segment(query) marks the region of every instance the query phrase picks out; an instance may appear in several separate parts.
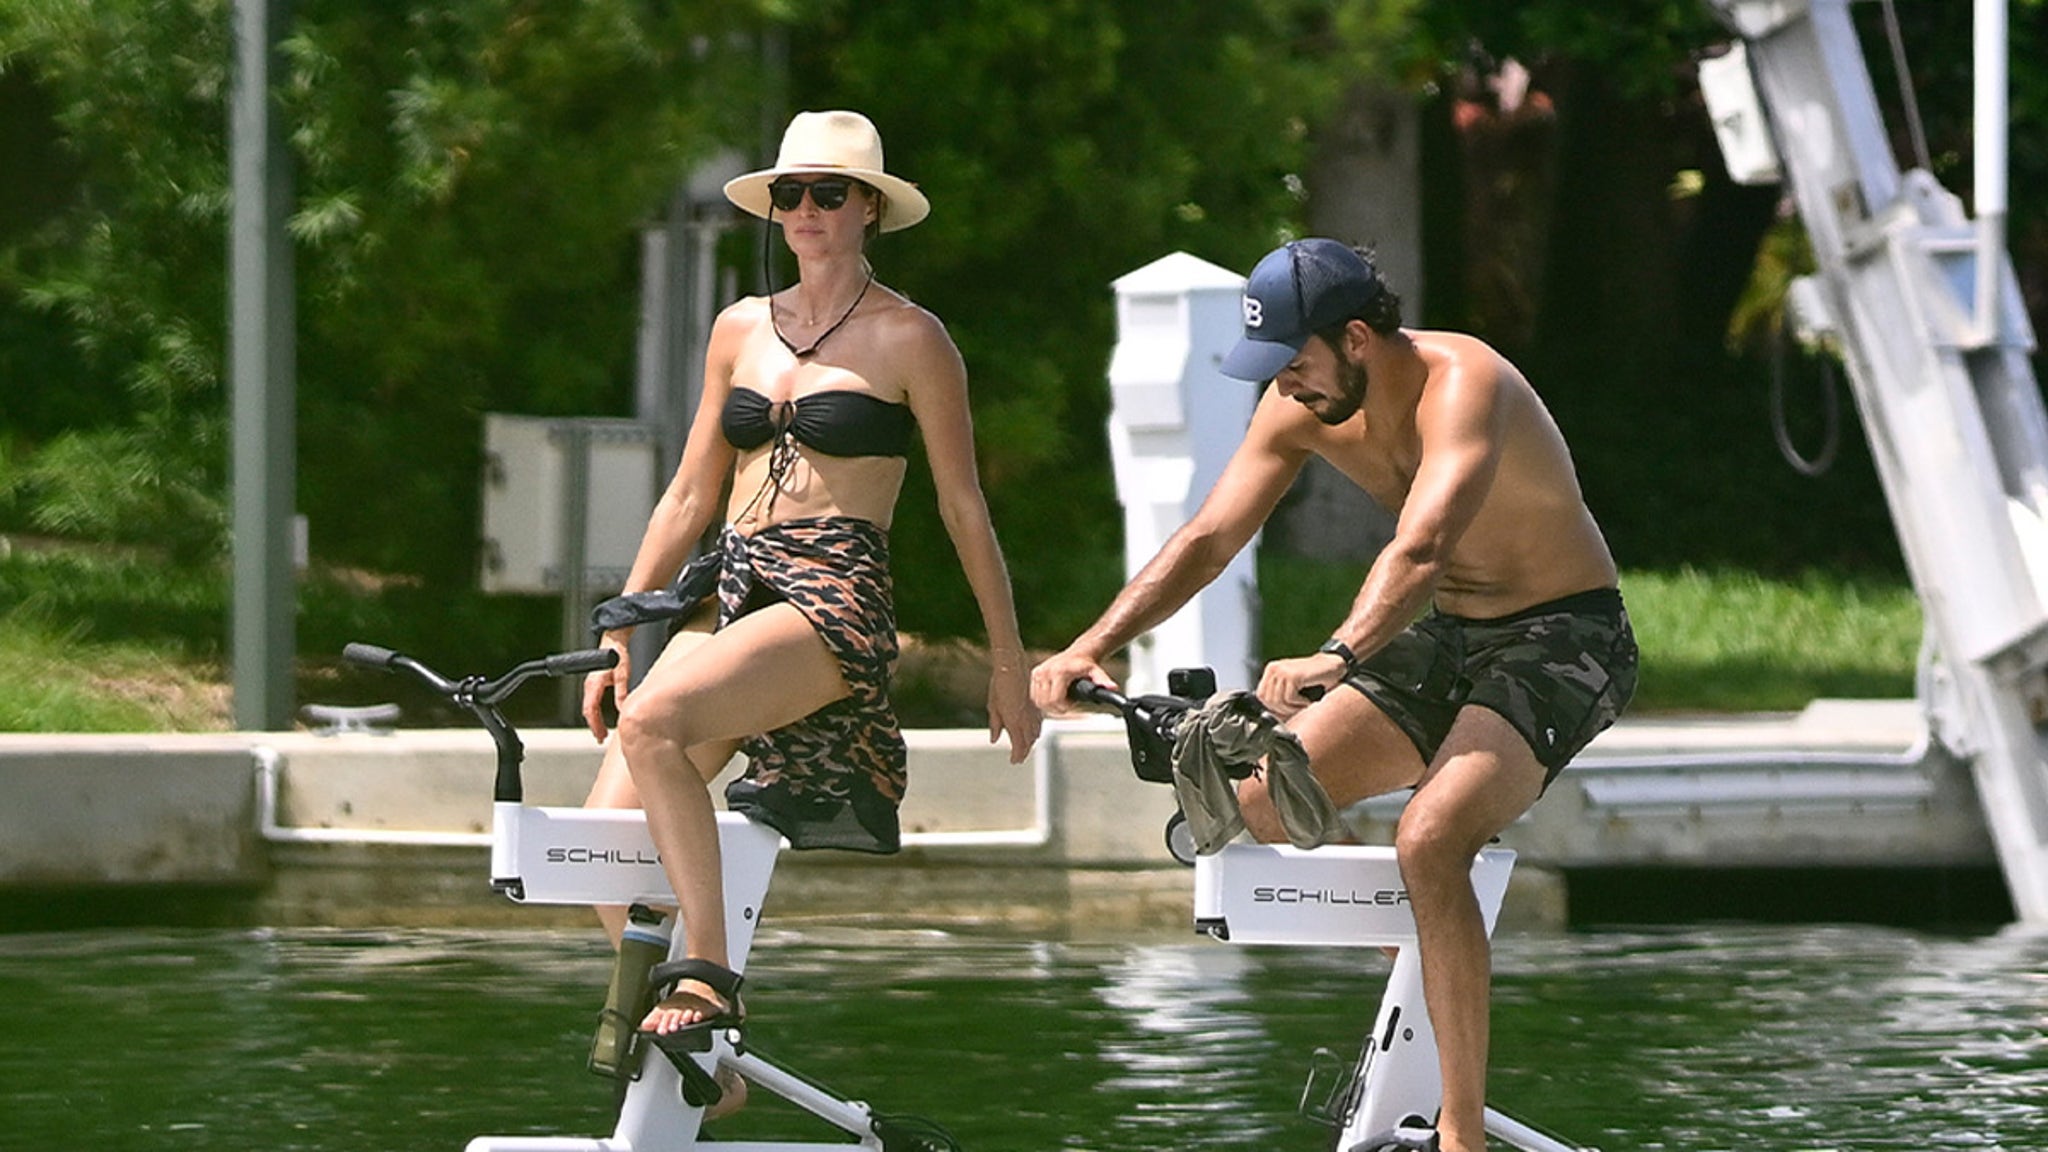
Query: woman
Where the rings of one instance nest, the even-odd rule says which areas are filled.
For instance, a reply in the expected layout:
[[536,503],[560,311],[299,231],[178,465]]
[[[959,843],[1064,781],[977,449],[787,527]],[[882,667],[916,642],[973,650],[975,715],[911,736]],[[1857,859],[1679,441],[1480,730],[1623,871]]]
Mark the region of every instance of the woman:
[[[750,770],[727,790],[727,806],[782,832],[794,846],[894,852],[906,754],[887,694],[897,644],[888,565],[888,528],[905,475],[909,437],[922,435],[942,515],[984,619],[993,662],[988,698],[991,739],[1007,733],[1012,763],[1021,762],[1039,734],[1007,574],[977,475],[963,361],[939,319],[876,280],[864,253],[868,236],[918,224],[930,207],[915,185],[885,172],[880,137],[865,116],[839,111],[798,114],[786,129],[776,166],[729,181],[725,195],[741,209],[780,225],[799,272],[793,287],[735,303],[720,313],[710,334],[703,394],[677,474],[652,516],[624,589],[628,594],[665,587],[711,524],[728,478],[714,630],[702,615],[672,639],[641,684],[628,692],[627,628],[602,636],[620,664],[588,678],[582,710],[595,736],[608,737],[600,704],[609,689],[618,701],[618,725],[587,803],[594,807],[642,807],[682,917],[685,952],[703,978],[678,980],[639,1025],[655,1037],[739,1024],[745,1011],[728,964],[719,845],[708,784],[737,750],[747,752]],[[616,943],[626,918],[617,908],[600,910]]]

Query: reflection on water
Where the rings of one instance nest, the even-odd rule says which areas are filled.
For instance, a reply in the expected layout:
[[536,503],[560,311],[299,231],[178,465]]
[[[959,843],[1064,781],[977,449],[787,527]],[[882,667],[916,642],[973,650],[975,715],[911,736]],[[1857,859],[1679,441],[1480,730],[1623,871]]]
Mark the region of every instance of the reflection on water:
[[[277,1150],[458,1149],[475,1133],[608,1133],[610,1092],[580,1065],[609,960],[594,936],[541,932],[149,931],[0,936],[0,1148]],[[1960,939],[1870,928],[1767,927],[1515,937],[1499,943],[1492,1099],[1507,1112],[1605,1151],[2048,1149],[2048,936],[2009,933]],[[941,934],[812,928],[761,934],[750,976],[754,1044],[774,1059],[887,1111],[921,1114],[946,1124],[969,1150],[1323,1149],[1328,1135],[1293,1112],[1312,1048],[1352,1049],[1372,1018],[1384,962],[1373,952],[1244,949],[1198,940],[1167,944],[1045,943]],[[723,1127],[729,1137],[820,1136],[804,1119],[764,1104]]]

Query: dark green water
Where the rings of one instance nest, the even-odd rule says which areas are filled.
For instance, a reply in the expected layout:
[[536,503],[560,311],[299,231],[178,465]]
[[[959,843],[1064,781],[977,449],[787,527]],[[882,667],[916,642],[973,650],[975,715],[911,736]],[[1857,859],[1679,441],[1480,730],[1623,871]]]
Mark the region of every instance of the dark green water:
[[[0,937],[0,1149],[458,1150],[476,1133],[609,1133],[609,1090],[580,1065],[609,960],[593,933],[189,931],[151,929]],[[1886,929],[1807,926],[1510,937],[1498,943],[1492,1101],[1513,1115],[1605,1151],[2048,1149],[2048,935],[1939,936]],[[945,1123],[969,1150],[1324,1149],[1326,1131],[1293,1114],[1310,1048],[1352,1048],[1371,1018],[1383,963],[1372,953],[1241,949],[1202,940],[1106,945],[812,928],[763,934],[749,974],[754,1044],[773,1058],[883,1110],[917,1113]],[[764,1105],[725,1125],[728,1137],[817,1136],[807,1122]]]

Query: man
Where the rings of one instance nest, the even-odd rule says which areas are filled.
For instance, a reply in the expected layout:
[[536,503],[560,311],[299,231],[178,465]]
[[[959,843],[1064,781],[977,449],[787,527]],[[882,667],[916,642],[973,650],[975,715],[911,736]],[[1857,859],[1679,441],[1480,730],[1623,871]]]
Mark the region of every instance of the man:
[[[1394,537],[1372,564],[1350,611],[1317,653],[1268,663],[1256,694],[1300,736],[1316,776],[1339,806],[1400,788],[1414,788],[1394,838],[1417,927],[1427,1006],[1436,1028],[1444,1091],[1437,1132],[1443,1152],[1482,1152],[1491,952],[1468,872],[1478,850],[1531,806],[1567,761],[1617,716],[1634,690],[1636,651],[1608,547],[1583,500],[1566,444],[1541,400],[1514,366],[1474,336],[1400,328],[1398,298],[1382,281],[1368,254],[1329,239],[1290,242],[1261,259],[1245,285],[1242,337],[1221,363],[1226,376],[1273,383],[1256,408],[1244,440],[1201,507],[1072,645],[1033,670],[1033,697],[1047,712],[1071,712],[1065,693],[1077,677],[1109,682],[1100,661],[1171,615],[1212,579],[1268,518],[1310,455],[1322,457],[1399,517]],[[1261,776],[1252,776],[1238,791],[1248,828],[1262,841],[1284,838]]]

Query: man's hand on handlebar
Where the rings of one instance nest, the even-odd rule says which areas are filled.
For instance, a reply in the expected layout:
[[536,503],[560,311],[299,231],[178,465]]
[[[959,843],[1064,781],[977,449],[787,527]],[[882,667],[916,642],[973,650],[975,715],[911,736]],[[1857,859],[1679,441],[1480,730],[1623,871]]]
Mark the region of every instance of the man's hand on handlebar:
[[604,633],[598,647],[617,652],[617,662],[612,668],[588,673],[583,688],[582,713],[594,737],[602,743],[610,732],[602,709],[607,688],[612,691],[615,707],[624,708],[631,680],[631,660],[628,642],[630,628]]
[[1255,695],[1271,712],[1284,720],[1299,713],[1341,682],[1347,670],[1345,660],[1333,653],[1317,653],[1308,656],[1272,661],[1265,666]]
[[1048,716],[1058,717],[1079,715],[1082,711],[1068,695],[1073,681],[1085,679],[1112,686],[1117,683],[1093,659],[1069,649],[1053,656],[1038,664],[1031,673],[1030,685],[1033,702]]

